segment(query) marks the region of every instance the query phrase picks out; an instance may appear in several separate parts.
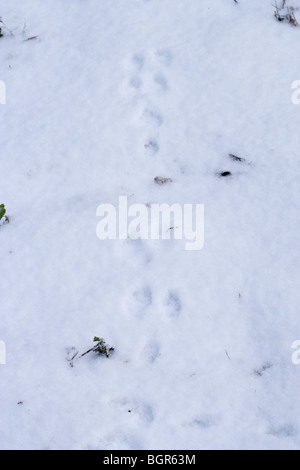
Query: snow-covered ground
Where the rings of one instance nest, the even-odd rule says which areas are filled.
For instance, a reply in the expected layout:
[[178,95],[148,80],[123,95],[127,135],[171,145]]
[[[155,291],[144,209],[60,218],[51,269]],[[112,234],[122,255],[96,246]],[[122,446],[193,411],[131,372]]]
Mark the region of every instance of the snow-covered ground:
[[[299,135],[300,107],[292,103],[292,83],[300,78],[300,28],[274,18],[273,0],[145,0],[0,0],[0,15],[5,24],[0,42],[0,78],[6,85],[6,105],[0,105],[1,145],[0,203],[5,204],[11,222],[0,227],[0,339],[6,347],[6,364],[0,365],[0,449],[297,449],[300,445],[300,367],[292,363],[292,342],[300,338],[299,241]],[[130,203],[205,204],[205,244],[201,251],[186,251],[181,240],[98,240],[96,209],[102,203],[118,204],[119,196],[127,196]],[[94,336],[103,337],[115,350],[109,359],[92,353],[78,357],[93,345]],[[173,179],[172,183],[159,186],[152,181],[157,175]],[[286,7],[300,8],[300,0],[287,0]],[[216,172],[231,171],[231,177],[216,177]],[[228,154],[242,157],[245,161],[233,161]],[[70,358],[78,351],[71,368]]]

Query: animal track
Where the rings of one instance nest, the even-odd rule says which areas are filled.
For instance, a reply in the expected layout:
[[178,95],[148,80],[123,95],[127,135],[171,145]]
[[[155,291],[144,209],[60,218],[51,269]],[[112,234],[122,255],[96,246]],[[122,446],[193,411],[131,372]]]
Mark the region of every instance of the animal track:
[[154,81],[157,85],[162,91],[167,91],[168,89],[168,83],[164,75],[160,74],[156,74],[154,77]]
[[149,286],[145,285],[145,286],[137,290],[133,293],[131,304],[129,307],[130,309],[130,313],[134,313],[137,317],[142,317],[145,313],[147,309],[151,306],[152,302],[152,292]]
[[158,61],[163,65],[167,67],[169,67],[171,64],[173,60],[173,56],[170,50],[166,49],[164,49],[156,51],[156,56]]
[[158,358],[160,355],[160,346],[158,342],[157,341],[153,341],[148,343],[147,343],[142,352],[142,356],[146,362],[150,363],[148,364],[153,364]]
[[272,435],[279,438],[283,438],[292,437],[296,435],[297,435],[297,433],[293,425],[291,424],[287,424],[282,426],[277,427],[273,427],[269,429],[268,434]]
[[154,414],[151,406],[147,404],[136,404],[138,405],[134,405],[128,410],[134,418],[135,415],[141,423],[147,426],[151,424],[154,419]]
[[157,111],[152,109],[146,108],[143,113],[143,117],[146,122],[151,125],[155,124],[158,128],[159,127],[163,124],[163,116]]
[[159,146],[158,142],[154,139],[150,139],[144,146],[147,152],[151,154],[155,154],[155,153],[159,152]]
[[178,318],[180,314],[182,309],[182,305],[179,296],[174,292],[169,291],[168,297],[166,301],[166,308],[168,316],[174,319]]
[[195,418],[192,422],[191,424],[198,427],[203,429],[207,429],[215,425],[215,419],[213,416],[209,415],[203,415],[203,416]]
[[134,296],[137,301],[138,302],[145,307],[148,307],[152,302],[152,292],[149,286],[146,286],[142,288],[142,289],[135,292]]
[[138,77],[132,77],[130,81],[130,86],[133,88],[137,90],[141,88],[142,84],[142,82],[140,78]]
[[[125,92],[127,87],[127,96],[132,97],[134,107],[137,107],[134,113],[136,117],[135,122],[139,127],[143,126],[146,132],[150,129],[152,133],[163,125],[165,119],[161,109],[161,95],[167,93],[170,87],[165,72],[167,68],[171,66],[173,59],[172,52],[166,49],[162,49],[153,52],[145,53],[142,51],[136,53],[129,57],[125,63],[127,74]],[[160,148],[157,139],[149,138],[144,145],[146,151],[150,156],[159,153]]]
[[[153,97],[157,90],[162,91],[167,91],[169,87],[167,79],[161,70],[161,64],[170,63],[169,56],[165,52],[155,54],[154,59],[149,58],[147,59],[143,53],[134,54],[126,63],[126,67],[129,73],[129,77],[128,82],[130,87],[141,91],[146,96]],[[151,82],[155,84],[155,88],[151,87]]]
[[132,60],[131,62],[136,69],[136,70],[140,71],[143,69],[145,62],[145,58],[143,53],[137,53],[132,56]]

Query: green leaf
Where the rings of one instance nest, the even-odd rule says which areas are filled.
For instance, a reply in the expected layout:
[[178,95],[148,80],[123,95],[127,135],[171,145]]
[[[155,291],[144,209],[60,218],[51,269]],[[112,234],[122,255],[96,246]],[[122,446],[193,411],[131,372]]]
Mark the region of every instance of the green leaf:
[[0,206],[0,220],[2,219],[6,212],[5,206],[6,205],[2,204]]
[[95,336],[93,341],[95,342],[99,342],[102,340],[100,338]]

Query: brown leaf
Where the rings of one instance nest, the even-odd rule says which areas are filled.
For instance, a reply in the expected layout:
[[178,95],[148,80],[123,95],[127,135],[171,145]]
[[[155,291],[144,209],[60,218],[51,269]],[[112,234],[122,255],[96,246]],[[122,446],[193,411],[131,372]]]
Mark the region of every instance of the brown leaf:
[[154,178],[155,183],[161,185],[168,183],[172,183],[174,181],[170,178],[167,178],[158,176]]

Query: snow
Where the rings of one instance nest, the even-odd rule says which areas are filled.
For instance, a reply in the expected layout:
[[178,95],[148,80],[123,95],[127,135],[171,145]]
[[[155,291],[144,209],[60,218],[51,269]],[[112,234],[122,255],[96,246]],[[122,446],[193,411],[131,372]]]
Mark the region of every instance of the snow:
[[[176,449],[298,449],[300,444],[299,398],[299,367],[292,363],[292,343],[299,338],[299,125],[300,107],[292,103],[292,83],[299,78],[299,28],[276,20],[271,0],[149,0],[12,0],[0,3],[0,15],[7,26],[0,40],[0,78],[6,85],[6,105],[0,105],[1,127],[1,172],[0,203],[4,203],[11,222],[0,227],[1,278],[0,339],[6,347],[6,364],[0,364],[0,449]],[[102,203],[117,205],[120,196],[127,196],[130,203],[205,204],[205,242],[202,251],[185,251],[184,240],[98,240],[96,209]],[[93,346],[93,336],[103,337],[115,350],[109,359],[91,353],[69,362],[75,352],[83,353]],[[172,179],[172,183],[160,186],[153,182],[156,175]],[[300,0],[286,0],[289,7],[300,8]],[[231,171],[232,177],[215,177],[221,171]],[[245,159],[242,163],[229,159],[229,153]]]

